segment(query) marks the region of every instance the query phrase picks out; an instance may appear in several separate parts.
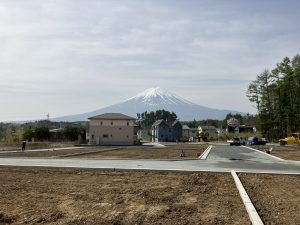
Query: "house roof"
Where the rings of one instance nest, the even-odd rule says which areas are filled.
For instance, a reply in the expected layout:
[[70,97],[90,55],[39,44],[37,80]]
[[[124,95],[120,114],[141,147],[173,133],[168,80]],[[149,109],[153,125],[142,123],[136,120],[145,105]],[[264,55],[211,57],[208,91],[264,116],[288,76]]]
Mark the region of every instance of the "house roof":
[[201,126],[197,127],[200,128],[204,130],[214,130],[217,128],[214,126]]
[[158,120],[153,123],[152,127],[155,126],[157,126],[163,123],[165,123],[167,126],[172,127],[173,127],[178,123],[181,125],[179,121],[180,120],[176,120],[171,124],[166,121],[162,119],[160,120]]
[[119,113],[105,113],[100,115],[99,115],[88,118],[89,120],[94,119],[111,120],[136,120],[135,118]]
[[179,121],[180,120],[175,120],[172,124],[172,126],[174,126],[178,123],[181,125]]
[[166,122],[162,119],[160,120],[158,120],[154,122],[152,126],[157,126],[164,122],[165,124]]
[[185,125],[184,126],[183,124],[182,129],[187,130],[191,129],[188,127],[190,126]]

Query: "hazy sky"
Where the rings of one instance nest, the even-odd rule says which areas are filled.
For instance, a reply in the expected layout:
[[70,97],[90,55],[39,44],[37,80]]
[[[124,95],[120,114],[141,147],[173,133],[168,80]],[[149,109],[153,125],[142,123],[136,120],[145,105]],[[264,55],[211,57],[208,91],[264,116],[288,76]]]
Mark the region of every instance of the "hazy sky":
[[105,0],[0,0],[0,121],[46,118],[48,111],[51,117],[88,112],[125,100],[148,88],[159,86],[197,104],[220,109],[230,109],[253,113],[256,111],[246,97],[245,93],[249,82],[265,69],[271,69],[286,56],[292,57],[300,52],[300,1],[296,0],[219,1],[185,0]]

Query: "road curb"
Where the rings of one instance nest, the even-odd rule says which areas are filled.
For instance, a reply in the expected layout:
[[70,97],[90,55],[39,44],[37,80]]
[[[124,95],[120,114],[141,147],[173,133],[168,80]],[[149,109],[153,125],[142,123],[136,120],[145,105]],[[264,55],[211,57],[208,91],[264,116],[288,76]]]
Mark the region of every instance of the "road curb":
[[270,154],[268,154],[259,150],[246,146],[242,146],[242,147],[250,149],[260,153],[266,155],[270,157],[272,157],[277,160],[283,161],[287,161],[283,159],[272,155]]
[[206,160],[206,159],[208,156],[212,147],[212,145],[209,145],[208,147],[198,158],[202,160]]
[[113,148],[111,149],[106,149],[98,150],[90,152],[72,153],[63,155],[61,155],[54,156],[51,158],[63,158],[75,156],[86,155],[94,154],[99,153],[105,152],[112,151],[120,149],[121,148]]
[[242,184],[235,171],[233,170],[232,169],[231,173],[235,182],[237,188],[241,197],[245,207],[248,213],[250,219],[253,225],[263,225],[263,223],[255,208],[250,199]]

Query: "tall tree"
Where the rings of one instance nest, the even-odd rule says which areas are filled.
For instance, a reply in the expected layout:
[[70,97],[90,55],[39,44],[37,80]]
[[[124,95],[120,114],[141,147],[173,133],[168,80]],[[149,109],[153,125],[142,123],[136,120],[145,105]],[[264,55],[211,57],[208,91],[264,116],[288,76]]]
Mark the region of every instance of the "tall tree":
[[286,56],[270,73],[267,69],[257,76],[256,80],[251,82],[248,87],[247,96],[251,102],[255,103],[258,110],[259,119],[261,126],[262,133],[270,139],[278,139],[279,137],[283,137],[287,135],[291,132],[295,132],[300,130],[300,56],[296,55],[292,61]]
[[174,122],[177,118],[177,116],[174,112],[170,112],[165,110],[158,110],[154,112],[154,111],[149,112],[149,113],[146,111],[142,113],[137,115],[138,120],[137,121],[137,122],[141,128],[143,128],[147,129],[151,127],[153,123],[157,120],[163,119],[170,123]]

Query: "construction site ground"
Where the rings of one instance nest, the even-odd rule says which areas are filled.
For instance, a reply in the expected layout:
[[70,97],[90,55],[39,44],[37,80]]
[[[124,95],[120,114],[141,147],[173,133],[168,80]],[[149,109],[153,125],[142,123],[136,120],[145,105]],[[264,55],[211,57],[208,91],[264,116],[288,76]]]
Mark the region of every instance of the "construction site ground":
[[276,145],[273,145],[269,146],[260,146],[254,147],[264,152],[272,148],[271,155],[287,160],[291,160],[300,161],[300,145],[288,145],[284,146]]
[[[0,157],[60,157],[58,156],[65,157],[104,158],[127,159],[175,159],[196,159],[208,146],[208,144],[177,144],[175,145],[169,145],[163,148],[147,147],[143,146],[121,147],[115,146],[111,147],[105,146],[89,148],[85,149],[67,150],[58,150],[50,149],[47,151],[27,151],[29,150],[23,152],[19,150],[19,151],[0,153]],[[184,151],[185,157],[181,157],[182,150]]]
[[[204,172],[194,173],[172,172],[149,172],[78,169],[67,169],[31,167],[0,167],[0,224],[160,224],[250,224],[249,219],[230,173],[214,173]],[[300,224],[300,175],[276,175],[241,173],[239,176],[254,205],[265,224]],[[179,160],[181,151],[184,150],[187,155],[186,159],[196,159],[198,152],[204,151],[208,145],[188,144],[176,144],[161,148],[139,146],[125,147],[109,147],[105,146],[92,148],[71,150],[17,151],[1,152],[0,157],[24,156],[29,157],[75,157],[147,159],[172,159]],[[271,155],[275,155],[278,151],[284,159],[296,160],[299,153],[299,146],[258,146],[257,148],[263,152],[273,147]],[[233,152],[237,153],[241,150],[234,147],[228,147],[223,150],[228,153]]]
[[100,171],[71,169],[11,168],[0,168],[0,224],[105,224],[179,224],[250,224],[249,218],[230,174],[207,173],[188,174],[184,173],[124,172]]

